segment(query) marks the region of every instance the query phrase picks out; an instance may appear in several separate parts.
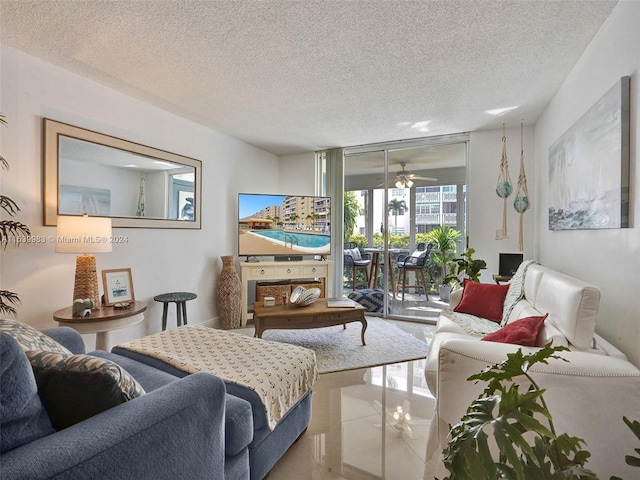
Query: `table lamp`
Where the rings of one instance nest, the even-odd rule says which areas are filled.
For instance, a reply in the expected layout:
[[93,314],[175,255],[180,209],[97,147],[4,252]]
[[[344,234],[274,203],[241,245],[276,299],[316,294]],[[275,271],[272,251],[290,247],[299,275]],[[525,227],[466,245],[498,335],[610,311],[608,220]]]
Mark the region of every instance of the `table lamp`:
[[101,307],[95,257],[92,253],[112,252],[111,235],[111,219],[103,217],[91,217],[84,215],[82,216],[58,216],[57,225],[56,253],[74,253],[79,254],[76,260],[75,281],[74,285],[73,302],[77,299],[91,299],[94,303],[94,309],[100,309]]

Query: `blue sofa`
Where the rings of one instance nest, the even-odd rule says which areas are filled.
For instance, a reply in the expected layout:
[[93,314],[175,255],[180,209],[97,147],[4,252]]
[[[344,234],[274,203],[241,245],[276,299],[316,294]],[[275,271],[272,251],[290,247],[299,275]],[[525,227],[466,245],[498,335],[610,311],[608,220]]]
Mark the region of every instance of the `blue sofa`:
[[[158,388],[148,393],[67,428],[55,432],[50,422],[39,433],[15,421],[7,422],[11,412],[4,409],[17,405],[13,402],[19,395],[25,396],[23,386],[29,384],[36,388],[33,372],[26,356],[16,341],[8,335],[0,334],[0,401],[2,405],[3,437],[7,436],[10,430],[19,435],[29,429],[29,435],[21,440],[27,442],[2,453],[0,460],[0,478],[8,480],[19,479],[136,479],[174,479],[179,478],[202,479],[222,478],[225,474],[225,409],[210,409],[210,403],[225,404],[225,387],[221,380],[211,375],[201,374],[159,386],[162,372],[153,380],[154,374],[149,372],[147,385],[156,384]],[[34,409],[32,401],[27,413],[33,417]],[[40,416],[41,427],[47,419]]]
[[[0,460],[0,478],[5,479],[143,479],[190,479],[261,480],[306,428],[310,420],[311,392],[306,395],[281,419],[273,430],[268,429],[264,408],[256,394],[247,388],[225,383],[216,376],[204,373],[187,375],[153,359],[125,351],[92,351],[89,355],[109,360],[126,370],[144,389],[146,393],[67,428],[54,431],[2,453]],[[74,330],[63,326],[43,331],[74,354],[85,354],[83,338]],[[0,414],[5,395],[12,395],[6,383],[10,380],[0,364]],[[29,362],[19,346],[13,349],[13,357]],[[0,334],[2,361],[5,366],[5,354],[6,334]],[[21,381],[36,384],[32,376]]]

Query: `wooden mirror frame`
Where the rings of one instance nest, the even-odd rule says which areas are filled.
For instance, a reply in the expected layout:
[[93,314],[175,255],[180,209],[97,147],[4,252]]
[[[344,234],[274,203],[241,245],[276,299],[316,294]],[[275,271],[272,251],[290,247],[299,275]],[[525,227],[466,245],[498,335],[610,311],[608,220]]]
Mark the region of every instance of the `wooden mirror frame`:
[[184,165],[195,169],[194,193],[195,206],[194,211],[194,220],[169,219],[154,217],[140,217],[108,216],[112,221],[112,227],[156,228],[201,229],[202,196],[201,191],[202,162],[194,159],[89,130],[45,118],[43,122],[44,142],[44,177],[43,190],[44,226],[53,226],[57,225],[57,218],[60,214],[58,202],[59,196],[59,138],[63,136],[125,151],[166,162]]

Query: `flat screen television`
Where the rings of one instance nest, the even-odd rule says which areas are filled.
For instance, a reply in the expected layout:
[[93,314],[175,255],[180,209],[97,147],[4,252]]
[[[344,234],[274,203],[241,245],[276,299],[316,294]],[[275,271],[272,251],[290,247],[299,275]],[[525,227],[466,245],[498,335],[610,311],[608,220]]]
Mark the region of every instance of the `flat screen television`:
[[330,197],[293,195],[263,194],[239,193],[238,198],[238,256],[263,256],[286,257],[305,255],[329,255],[331,250]]

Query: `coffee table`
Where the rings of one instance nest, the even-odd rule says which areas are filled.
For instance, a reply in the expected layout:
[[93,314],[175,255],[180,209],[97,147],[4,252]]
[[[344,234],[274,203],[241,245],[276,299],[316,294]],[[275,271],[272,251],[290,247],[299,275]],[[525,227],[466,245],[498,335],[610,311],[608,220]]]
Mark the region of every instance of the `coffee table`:
[[362,345],[366,345],[365,340],[365,332],[367,328],[367,322],[364,315],[366,308],[353,301],[354,307],[328,307],[328,301],[337,299],[320,298],[311,305],[300,307],[290,304],[265,307],[262,302],[254,302],[254,310],[255,336],[261,338],[264,331],[271,329],[308,329],[342,325],[346,328],[346,323],[357,322],[362,322],[361,337]]

